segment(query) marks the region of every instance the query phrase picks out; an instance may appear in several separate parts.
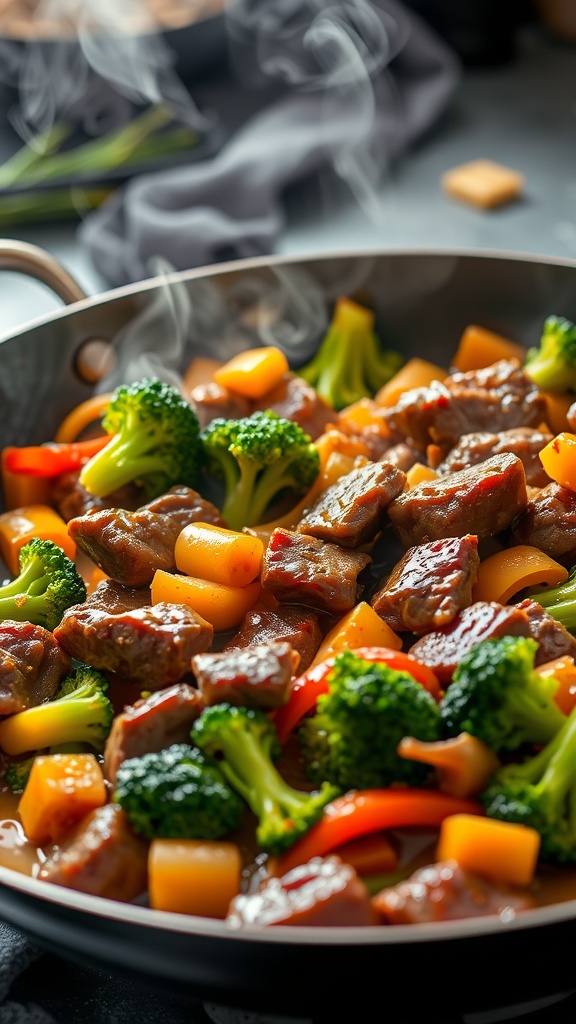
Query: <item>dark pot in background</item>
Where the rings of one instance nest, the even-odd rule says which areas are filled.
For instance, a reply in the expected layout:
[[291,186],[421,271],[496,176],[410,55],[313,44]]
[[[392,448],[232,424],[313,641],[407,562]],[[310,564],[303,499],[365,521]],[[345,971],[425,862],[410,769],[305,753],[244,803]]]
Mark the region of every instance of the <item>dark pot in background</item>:
[[414,10],[452,46],[465,66],[474,67],[501,65],[510,62],[515,56],[517,30],[523,24],[535,18],[533,0],[405,0],[407,6]]

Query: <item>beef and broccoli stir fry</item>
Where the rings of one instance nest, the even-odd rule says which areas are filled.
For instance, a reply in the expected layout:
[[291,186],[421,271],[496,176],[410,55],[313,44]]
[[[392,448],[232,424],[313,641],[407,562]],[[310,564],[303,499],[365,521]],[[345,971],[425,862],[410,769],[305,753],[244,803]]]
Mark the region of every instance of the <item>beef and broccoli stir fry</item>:
[[516,912],[576,895],[576,390],[576,326],[550,315],[533,350],[472,324],[455,343],[452,364],[446,367],[384,349],[369,308],[342,297],[313,360],[293,369],[275,346],[248,350],[225,363],[195,359],[180,388],[151,377],[129,382],[77,406],[45,444],[3,449],[0,549],[7,573],[0,586],[0,744],[3,818],[12,822],[29,857],[16,866],[46,881],[118,901],[147,900],[152,908],[221,918],[230,928],[277,925],[385,926]]

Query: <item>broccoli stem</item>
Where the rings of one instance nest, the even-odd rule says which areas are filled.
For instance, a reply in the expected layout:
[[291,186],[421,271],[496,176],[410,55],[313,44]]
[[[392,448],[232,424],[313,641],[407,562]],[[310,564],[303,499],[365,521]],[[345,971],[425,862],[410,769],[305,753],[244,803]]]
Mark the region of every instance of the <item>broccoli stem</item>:
[[570,631],[576,630],[576,566],[571,571],[566,581],[554,587],[550,587],[542,591],[535,591],[529,592],[530,598],[538,603],[550,613],[555,619],[561,623]]
[[92,494],[98,497],[103,497],[139,478],[157,472],[162,472],[164,468],[161,455],[148,454],[150,448],[155,442],[155,436],[149,431],[135,430],[132,436],[127,441],[123,433],[113,436],[110,442],[86,464],[80,476],[81,485]]
[[534,382],[541,390],[554,391],[564,391],[566,387],[566,376],[567,370],[564,360],[560,359],[558,353],[548,355],[541,353],[530,360],[529,364],[526,368],[529,375]]
[[[258,520],[254,517],[253,508],[253,497],[256,479],[261,467],[256,463],[251,463],[245,460],[240,463],[232,463],[229,456],[221,461],[224,471],[225,477],[226,497],[222,507],[222,514],[231,529],[240,530],[245,526],[254,525]],[[237,468],[239,464],[240,476],[238,477]]]
[[45,589],[48,579],[43,566],[39,559],[33,558],[30,561],[15,579],[0,588],[0,608],[4,599],[22,598],[25,593],[42,593]]
[[237,730],[228,730],[223,744],[225,759],[218,762],[218,766],[228,781],[241,795],[259,820],[266,816],[279,814],[286,818],[292,812],[296,811],[311,798],[308,793],[299,793],[286,783],[271,761],[266,749],[262,749],[254,740],[248,732]]

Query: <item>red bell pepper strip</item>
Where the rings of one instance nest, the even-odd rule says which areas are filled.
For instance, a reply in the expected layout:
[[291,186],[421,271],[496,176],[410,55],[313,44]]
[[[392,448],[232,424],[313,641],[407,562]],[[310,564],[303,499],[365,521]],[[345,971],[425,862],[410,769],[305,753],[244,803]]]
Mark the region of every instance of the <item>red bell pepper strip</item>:
[[[307,713],[314,709],[319,696],[328,691],[327,677],[337,654],[311,668],[293,681],[287,703],[275,712],[272,717],[282,745],[288,739],[293,730]],[[367,661],[381,663],[395,670],[407,672],[439,702],[443,691],[435,674],[426,666],[421,664],[412,655],[386,647],[359,647],[352,652]]]
[[67,472],[79,469],[91,458],[105,447],[111,441],[111,435],[105,434],[96,438],[85,441],[68,443],[48,443],[37,446],[19,447],[8,447],[3,450],[2,457],[3,466],[8,472],[46,478],[55,477]]
[[275,872],[279,877],[298,865],[306,863],[313,857],[326,855],[356,837],[383,830],[413,827],[424,827],[437,828],[447,816],[460,813],[484,816],[485,812],[481,804],[471,799],[458,798],[433,790],[399,787],[348,792],[325,806],[322,819],[291,848],[278,859],[275,865]]

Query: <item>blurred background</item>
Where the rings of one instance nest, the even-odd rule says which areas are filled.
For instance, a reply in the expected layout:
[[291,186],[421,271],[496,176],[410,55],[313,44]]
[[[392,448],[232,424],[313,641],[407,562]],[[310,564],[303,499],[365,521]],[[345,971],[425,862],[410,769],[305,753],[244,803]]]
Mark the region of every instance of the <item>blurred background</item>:
[[[576,258],[574,130],[576,114],[576,2],[565,0],[303,0],[0,0],[0,235],[39,243],[57,256],[90,294],[151,276],[161,267],[181,269],[250,255],[389,246],[451,246],[509,250]],[[444,173],[477,158],[517,171],[525,183],[517,200],[489,209],[456,201],[441,187]],[[4,332],[53,308],[58,301],[34,284],[5,273],[0,279]]]

